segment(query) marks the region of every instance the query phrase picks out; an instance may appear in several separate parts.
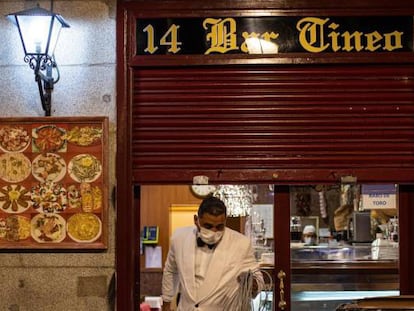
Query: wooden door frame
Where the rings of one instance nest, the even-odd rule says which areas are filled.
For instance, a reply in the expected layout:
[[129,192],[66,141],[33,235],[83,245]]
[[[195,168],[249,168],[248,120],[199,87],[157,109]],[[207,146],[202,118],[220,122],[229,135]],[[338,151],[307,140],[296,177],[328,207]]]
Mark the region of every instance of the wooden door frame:
[[[332,0],[307,1],[295,0],[291,1],[279,0],[254,1],[246,0],[209,1],[197,0],[191,1],[163,0],[154,2],[141,0],[130,1],[120,0],[117,4],[117,70],[116,74],[117,84],[117,149],[116,172],[117,179],[116,204],[117,211],[116,232],[116,268],[117,280],[116,284],[117,310],[128,311],[136,310],[139,285],[139,254],[137,256],[139,236],[137,232],[140,206],[135,198],[139,197],[139,188],[134,189],[134,181],[131,153],[131,104],[132,100],[131,79],[131,68],[135,66],[161,66],[182,65],[182,59],[178,60],[155,58],[148,62],[132,57],[133,51],[131,44],[134,39],[131,22],[131,16],[158,16],[159,14],[181,16],[197,13],[201,15],[205,12],[230,12],[240,14],[247,12],[269,10],[277,15],[316,14],[328,15],[337,12],[350,12],[355,15],[359,12],[370,15],[386,14],[395,15],[414,15],[414,2],[407,0],[395,0],[391,2],[387,0],[354,0],[333,2]],[[361,64],[370,63],[405,63],[413,67],[414,61],[414,53],[407,53],[402,57],[398,54],[391,56],[366,54],[362,56],[344,57],[343,55],[333,58],[326,55],[318,55],[311,59],[302,55],[293,55],[279,58],[238,56],[226,55],[208,63],[214,65],[237,64],[241,65],[256,64],[306,64],[311,63],[327,64],[352,62]],[[414,186],[411,174],[405,174],[410,175],[400,189],[400,203],[403,208],[400,225],[400,272],[400,282],[401,294],[414,294],[414,268],[412,264],[414,257],[414,231],[410,229],[410,223],[414,223],[414,209],[409,207],[414,198]],[[296,171],[279,171],[280,180],[285,180],[285,185],[301,182],[303,175],[316,181],[326,181],[329,172],[319,171],[300,172]],[[160,171],[146,179],[147,183],[177,183],[177,179],[187,183],[192,182],[189,178],[195,172],[184,172],[176,178],[166,179]],[[257,183],[256,177],[263,172],[258,169],[226,176],[227,180],[235,182],[239,181]],[[185,65],[206,65],[205,57],[196,57],[186,60]],[[364,176],[380,182],[382,173],[365,171]],[[281,189],[281,201],[285,206],[289,199],[284,185]],[[277,230],[281,236],[286,235],[289,230],[285,228],[288,223]],[[290,267],[290,257],[288,262],[275,262],[282,267]],[[340,170],[335,173],[343,175],[349,174],[348,170]],[[272,180],[259,180],[259,183],[267,182],[272,184]]]
[[413,244],[414,238],[414,232],[413,228],[414,220],[414,184],[399,185],[399,264],[400,288],[400,295],[414,295],[414,267],[413,263],[414,257],[414,248]]
[[[281,298],[282,296],[287,304],[285,310],[290,311],[291,303],[291,271],[290,248],[290,190],[288,185],[275,185],[274,190],[274,217],[273,221],[274,235],[274,243],[275,259],[273,275],[274,285],[274,289],[273,310],[280,310],[278,307],[281,302]],[[278,273],[284,273],[285,275],[283,282],[284,288],[281,288],[281,281],[278,277]],[[280,256],[279,254],[284,254],[284,256]],[[283,289],[283,295],[280,294]]]

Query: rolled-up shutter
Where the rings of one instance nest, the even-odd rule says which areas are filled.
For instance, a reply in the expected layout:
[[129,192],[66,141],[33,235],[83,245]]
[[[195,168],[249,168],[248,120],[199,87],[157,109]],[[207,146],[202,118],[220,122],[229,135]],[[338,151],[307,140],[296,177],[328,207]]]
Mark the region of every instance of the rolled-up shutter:
[[242,66],[155,68],[138,68],[133,71],[132,127],[132,155],[134,179],[141,182],[155,180],[186,180],[194,174],[201,173],[220,180],[261,180],[276,179],[283,180],[335,179],[337,174],[356,174],[367,180],[390,180],[403,182],[414,179],[414,68],[402,65],[335,65],[297,66]]

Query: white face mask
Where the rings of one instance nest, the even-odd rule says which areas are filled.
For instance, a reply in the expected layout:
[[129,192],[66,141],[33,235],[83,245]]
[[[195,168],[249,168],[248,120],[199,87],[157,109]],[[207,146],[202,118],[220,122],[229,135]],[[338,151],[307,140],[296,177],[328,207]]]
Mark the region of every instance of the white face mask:
[[203,242],[204,242],[207,244],[215,244],[220,241],[223,236],[224,232],[224,230],[215,232],[211,230],[201,227],[200,226],[199,236]]
[[314,238],[310,237],[305,237],[304,239],[304,243],[310,245],[315,243],[315,242]]

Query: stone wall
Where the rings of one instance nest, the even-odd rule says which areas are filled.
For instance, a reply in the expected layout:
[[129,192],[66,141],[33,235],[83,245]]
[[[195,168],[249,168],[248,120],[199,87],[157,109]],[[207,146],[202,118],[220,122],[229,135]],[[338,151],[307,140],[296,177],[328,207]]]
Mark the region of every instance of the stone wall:
[[[116,65],[115,38],[116,21],[115,16],[116,1],[56,0],[53,4],[54,11],[61,14],[72,27],[63,29],[55,53],[61,76],[60,80],[55,86],[52,96],[52,116],[107,116],[110,122],[109,145],[109,194],[115,184],[116,121],[115,78]],[[115,211],[111,200],[109,206],[109,233],[108,250],[103,252],[45,252],[1,251],[0,256],[0,311],[46,311],[51,310],[74,311],[97,311],[112,310],[111,297],[108,290],[111,278],[115,270]],[[33,7],[38,3],[43,8],[50,10],[51,1],[24,1],[0,0],[0,32],[1,36],[0,53],[0,97],[1,117],[42,117],[44,113],[41,107],[39,95],[33,72],[23,60],[24,55],[16,27],[6,19],[5,15]]]

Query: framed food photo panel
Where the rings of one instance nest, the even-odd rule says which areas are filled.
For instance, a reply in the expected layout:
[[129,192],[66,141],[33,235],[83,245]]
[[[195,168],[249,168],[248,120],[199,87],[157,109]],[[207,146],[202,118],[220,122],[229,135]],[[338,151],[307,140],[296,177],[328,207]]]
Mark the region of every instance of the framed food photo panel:
[[108,119],[104,117],[44,117],[42,118],[0,118],[0,249],[91,249],[98,250],[107,248],[108,202]]

